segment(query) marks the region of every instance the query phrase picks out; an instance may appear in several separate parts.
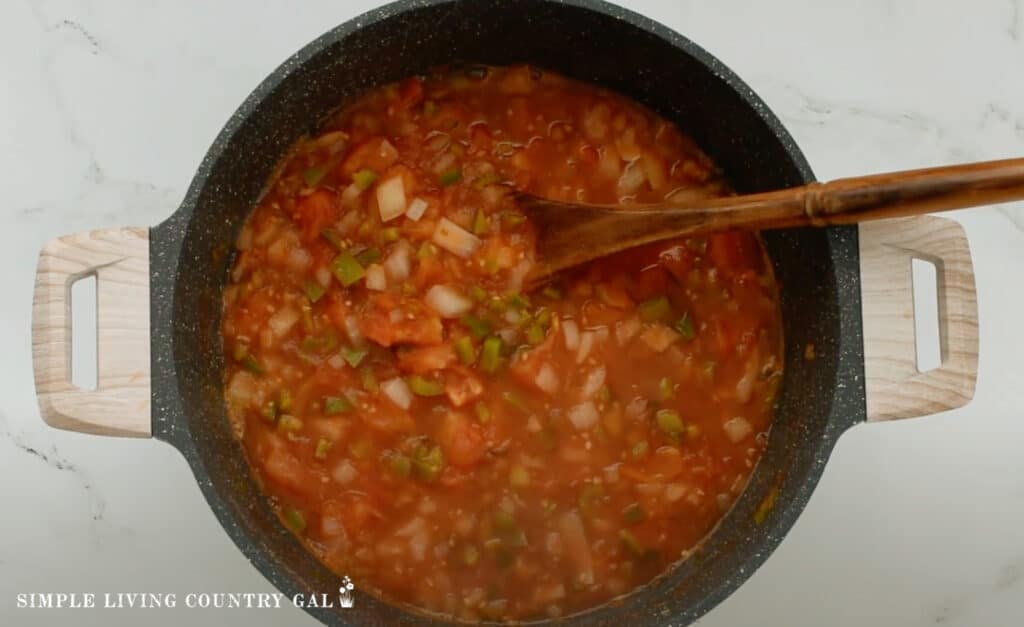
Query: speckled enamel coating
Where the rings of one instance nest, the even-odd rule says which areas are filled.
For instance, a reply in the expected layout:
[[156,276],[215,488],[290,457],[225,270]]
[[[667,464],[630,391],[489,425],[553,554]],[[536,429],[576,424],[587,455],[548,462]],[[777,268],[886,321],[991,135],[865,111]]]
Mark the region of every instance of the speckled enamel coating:
[[[333,29],[284,62],[242,104],[209,149],[179,210],[151,231],[153,434],[179,449],[190,464],[205,497],[226,531],[255,566],[284,593],[336,592],[341,580],[318,563],[277,521],[254,482],[226,421],[221,379],[222,359],[219,331],[222,287],[226,283],[234,238],[283,150],[339,105],[361,91],[456,59],[497,64],[527,62],[619,91],[653,108],[696,139],[741,192],[763,191],[812,181],[813,173],[790,136],[761,100],[739,78],[699,47],[658,23],[604,2],[533,0],[413,0],[387,5]],[[786,342],[786,372],[777,418],[766,452],[743,496],[701,548],[667,575],[618,603],[574,616],[577,625],[689,625],[740,586],[776,548],[803,509],[840,434],[865,418],[859,272],[856,228],[778,231],[765,237],[780,282]],[[358,592],[354,609],[308,609],[317,618],[329,625],[433,624],[429,620]],[[777,486],[777,503],[762,525],[752,521],[757,506]],[[817,359],[804,361],[804,346],[813,342]]]

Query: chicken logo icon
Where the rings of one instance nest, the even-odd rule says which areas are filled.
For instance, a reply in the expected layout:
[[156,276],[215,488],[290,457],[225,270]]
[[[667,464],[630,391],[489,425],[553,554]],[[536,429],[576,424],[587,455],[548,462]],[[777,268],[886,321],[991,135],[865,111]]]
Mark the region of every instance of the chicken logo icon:
[[348,576],[345,576],[342,581],[342,585],[339,589],[339,597],[341,608],[349,608],[353,607],[354,601],[354,585]]

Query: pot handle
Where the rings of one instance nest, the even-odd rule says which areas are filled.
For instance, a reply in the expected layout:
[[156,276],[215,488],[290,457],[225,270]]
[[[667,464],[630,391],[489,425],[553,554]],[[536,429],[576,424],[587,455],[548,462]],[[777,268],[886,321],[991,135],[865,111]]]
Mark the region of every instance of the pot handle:
[[[926,215],[914,217],[861,223],[859,229],[867,420],[871,422],[915,417],[962,407],[973,398],[977,376],[978,354],[978,327],[977,300],[972,262],[967,238],[961,225],[953,220]],[[917,370],[911,260],[915,258],[931,262],[936,266],[941,364],[937,368],[924,372]]]
[[[89,231],[50,240],[40,251],[34,291],[32,321],[33,370],[41,414],[45,422],[52,427],[93,434],[138,437],[152,436],[150,389],[149,233],[145,228],[121,228]],[[95,390],[86,390],[71,384],[71,310],[70,287],[76,280],[96,276],[97,385]]]

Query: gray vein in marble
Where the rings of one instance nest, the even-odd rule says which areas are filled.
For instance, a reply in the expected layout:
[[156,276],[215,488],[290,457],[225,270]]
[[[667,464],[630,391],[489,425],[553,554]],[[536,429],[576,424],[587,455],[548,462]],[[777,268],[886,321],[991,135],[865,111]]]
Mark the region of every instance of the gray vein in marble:
[[[53,70],[53,61],[59,47],[53,47],[38,61],[61,122],[66,130],[70,145],[85,156],[87,164],[80,180],[85,187],[74,200],[81,202],[99,191],[111,192],[113,197],[118,198],[121,207],[100,213],[105,219],[135,222],[136,218],[132,217],[142,210],[155,210],[163,213],[175,207],[182,194],[177,190],[158,186],[150,182],[112,177],[106,173],[97,156],[91,140],[80,129],[73,114],[73,109],[64,97],[59,80]],[[67,29],[79,35],[81,40],[87,43],[91,54],[98,55],[105,51],[99,39],[78,22],[67,18],[50,25],[37,7],[32,4],[32,11],[39,26],[47,34]],[[15,214],[27,216],[47,213],[57,209],[39,205],[15,208]]]
[[44,451],[28,441],[23,434],[14,432],[10,427],[4,414],[0,412],[0,441],[6,440],[18,450],[41,461],[47,465],[59,471],[68,473],[76,478],[81,484],[87,498],[90,519],[93,524],[103,521],[106,506],[106,501],[97,493],[93,483],[86,472],[74,463],[60,455],[55,446],[51,445],[50,451]]
[[47,28],[47,32],[52,32],[60,30],[70,30],[79,34],[86,42],[89,45],[91,54],[98,55],[102,48],[99,40],[88,30],[83,26],[77,22],[69,19],[64,19],[57,23]]

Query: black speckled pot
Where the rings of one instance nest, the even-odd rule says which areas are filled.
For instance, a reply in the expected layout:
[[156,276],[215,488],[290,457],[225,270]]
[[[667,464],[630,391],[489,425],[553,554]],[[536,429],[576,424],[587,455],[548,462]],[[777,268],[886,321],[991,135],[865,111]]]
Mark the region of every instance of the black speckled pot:
[[[729,176],[737,191],[757,192],[810,182],[814,176],[799,150],[775,116],[741,80],[702,49],[662,25],[609,4],[586,0],[406,0],[367,13],[326,33],[275,70],[239,108],[211,147],[177,213],[151,231],[153,433],[178,448],[190,463],[204,494],[226,531],[261,572],[286,594],[338,591],[339,579],[313,559],[275,518],[250,476],[240,448],[229,432],[221,386],[222,359],[219,334],[222,289],[227,279],[232,241],[284,150],[340,103],[362,91],[456,59],[497,64],[526,62],[611,88],[649,106],[693,136]],[[839,434],[865,418],[857,229],[775,231],[765,237],[782,287],[787,366],[778,417],[767,450],[744,495],[699,551],[664,577],[620,603],[575,616],[578,625],[688,625],[724,599],[762,564],[795,522],[815,486]],[[328,625],[428,624],[427,620],[358,592],[354,608],[308,610]],[[777,504],[762,525],[752,522],[758,504],[777,488]],[[809,341],[817,345],[820,358],[809,364],[800,356]]]

